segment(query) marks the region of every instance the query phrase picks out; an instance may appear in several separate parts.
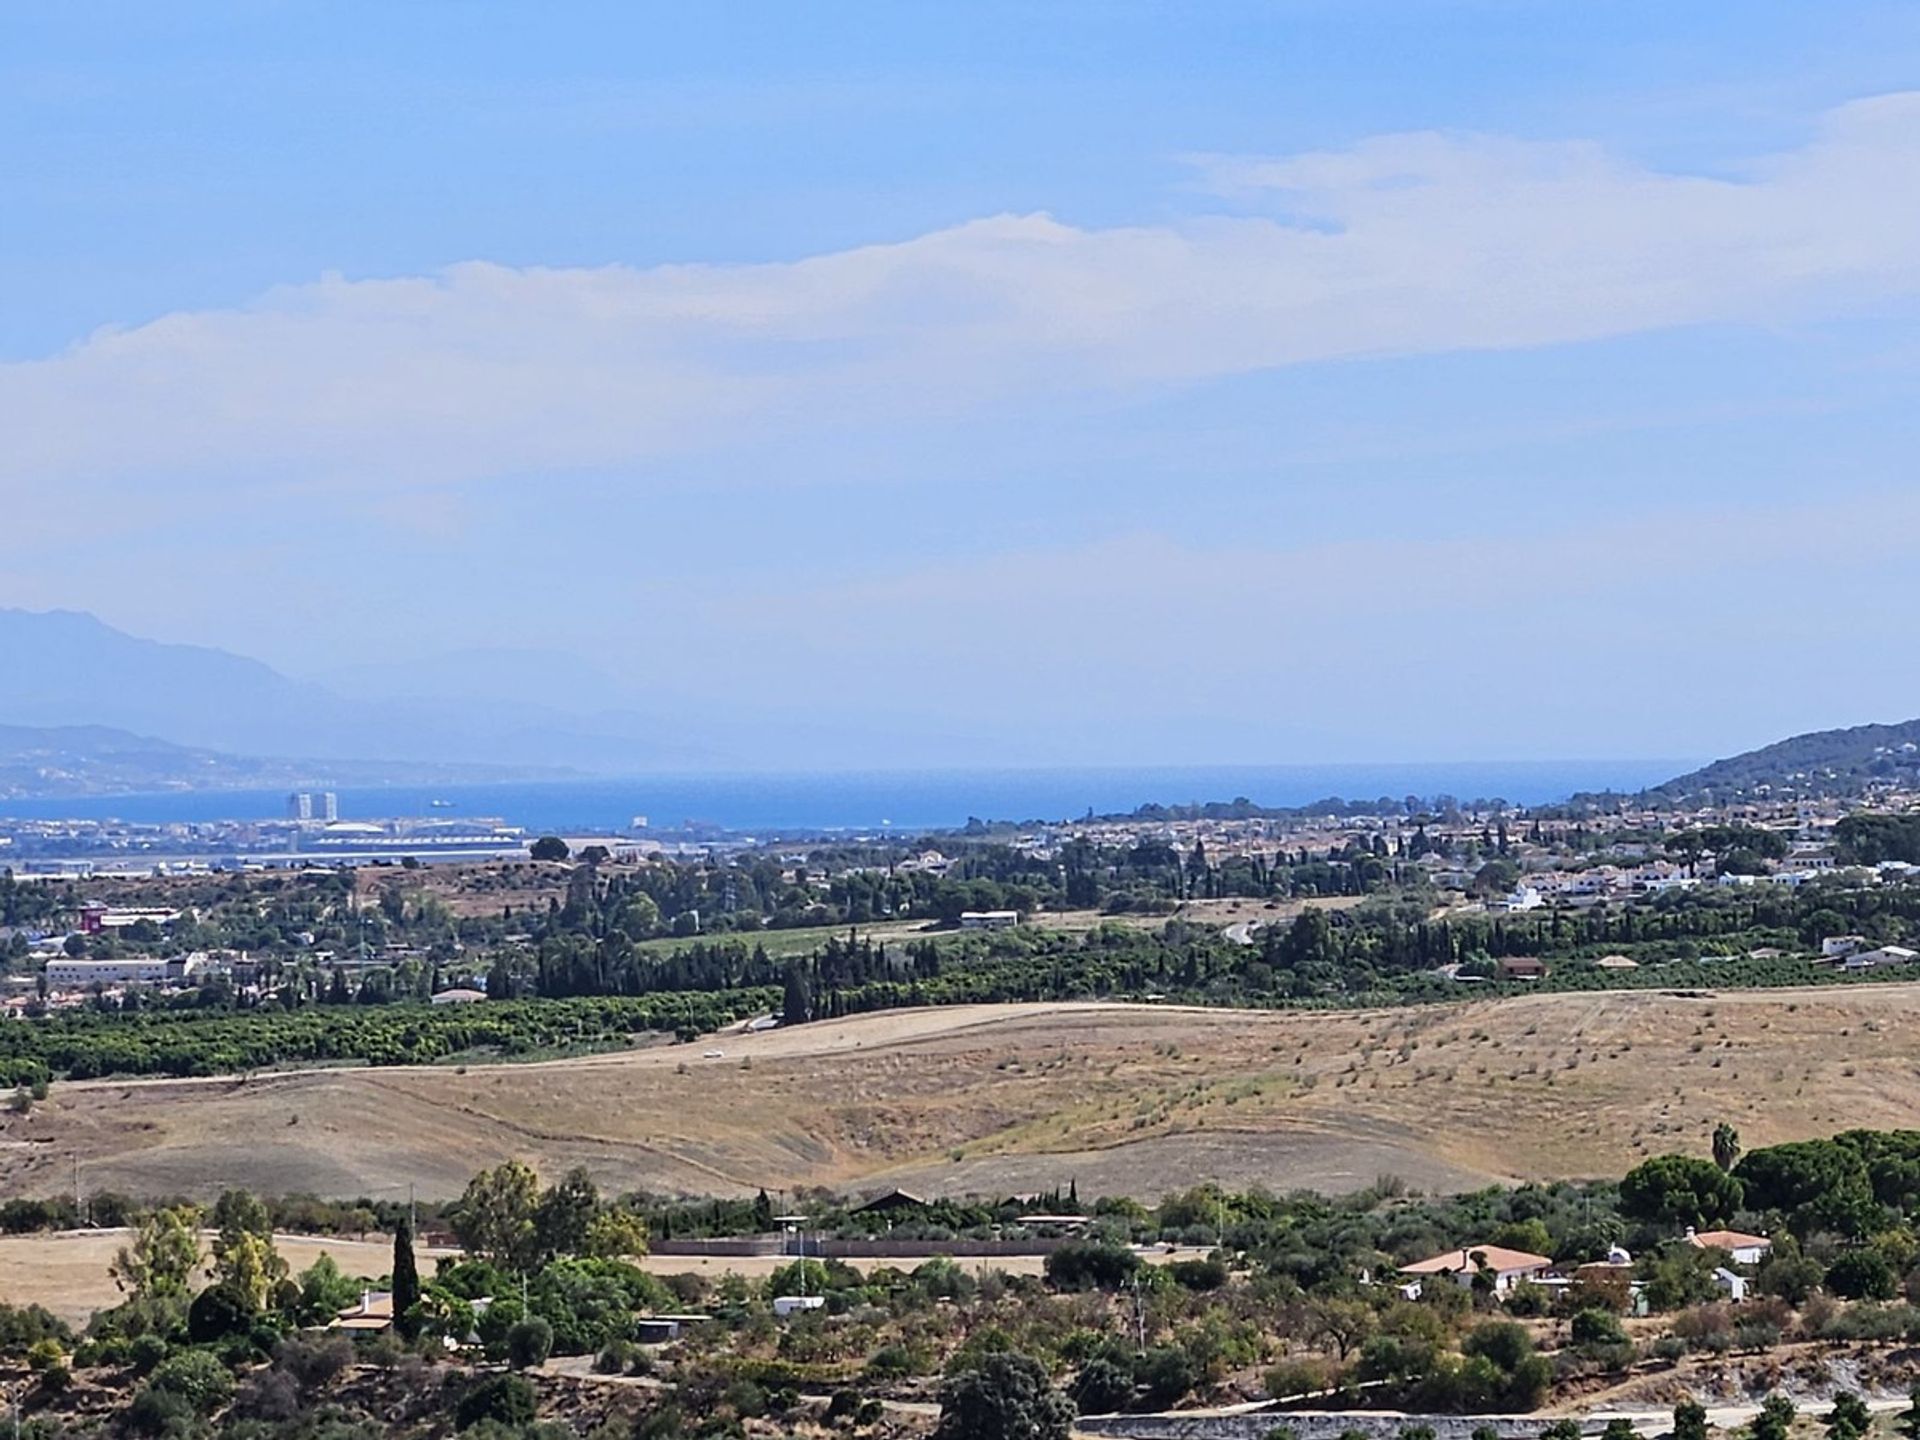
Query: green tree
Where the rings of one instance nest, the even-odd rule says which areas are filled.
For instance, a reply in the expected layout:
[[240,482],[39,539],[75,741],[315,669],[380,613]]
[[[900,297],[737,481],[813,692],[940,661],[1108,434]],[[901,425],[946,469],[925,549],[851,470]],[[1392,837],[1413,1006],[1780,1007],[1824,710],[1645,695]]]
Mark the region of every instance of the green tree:
[[198,1232],[198,1211],[189,1205],[153,1210],[136,1227],[132,1244],[119,1250],[110,1270],[120,1290],[139,1300],[167,1297],[184,1298],[203,1257]]
[[1066,1396],[1053,1386],[1041,1362],[1023,1354],[1009,1351],[989,1355],[977,1366],[951,1377],[941,1389],[941,1414],[933,1435],[935,1440],[1069,1440],[1075,1409]]
[[517,1271],[531,1268],[537,1259],[536,1212],[540,1199],[538,1179],[531,1167],[514,1159],[474,1176],[450,1218],[451,1227],[465,1250],[504,1268]]
[[1707,1440],[1708,1433],[1707,1412],[1699,1402],[1689,1399],[1678,1403],[1674,1409],[1672,1440]]
[[1690,1156],[1671,1154],[1650,1158],[1624,1176],[1620,1185],[1621,1212],[1644,1223],[1675,1226],[1698,1226],[1724,1221],[1740,1208],[1742,1197],[1741,1183],[1715,1164]]
[[1871,1414],[1864,1400],[1857,1393],[1841,1392],[1835,1395],[1832,1408],[1826,1419],[1826,1433],[1829,1440],[1862,1440],[1871,1426]]
[[801,964],[796,961],[789,963],[785,972],[782,1023],[788,1025],[804,1023],[812,1019],[813,1003],[807,976]]
[[1865,1162],[1856,1150],[1830,1140],[1791,1142],[1753,1151],[1740,1160],[1733,1173],[1744,1187],[1745,1203],[1752,1209],[1779,1211],[1796,1237],[1823,1230],[1856,1237],[1870,1232],[1880,1215]]
[[419,1305],[422,1293],[414,1250],[411,1215],[403,1213],[395,1227],[391,1280],[392,1294],[392,1311],[396,1328],[405,1339],[411,1341],[417,1337],[420,1325]]
[[541,1259],[585,1254],[589,1229],[600,1207],[600,1198],[594,1181],[584,1167],[575,1167],[539,1197],[534,1214],[534,1243]]
[[1796,1416],[1795,1406],[1787,1397],[1774,1393],[1763,1402],[1758,1415],[1748,1429],[1752,1440],[1790,1440],[1792,1426]]
[[216,1231],[212,1246],[212,1270],[215,1287],[226,1292],[247,1316],[257,1316],[271,1307],[278,1286],[288,1277],[288,1266],[273,1244],[271,1217],[263,1202],[246,1190],[228,1190],[217,1199],[211,1218]]
[[1827,1271],[1824,1285],[1834,1294],[1847,1299],[1889,1300],[1893,1298],[1898,1288],[1899,1278],[1893,1267],[1883,1255],[1872,1249],[1849,1250],[1837,1257]]
[[565,842],[557,836],[549,835],[538,838],[531,846],[529,852],[530,858],[537,861],[565,861],[571,853]]

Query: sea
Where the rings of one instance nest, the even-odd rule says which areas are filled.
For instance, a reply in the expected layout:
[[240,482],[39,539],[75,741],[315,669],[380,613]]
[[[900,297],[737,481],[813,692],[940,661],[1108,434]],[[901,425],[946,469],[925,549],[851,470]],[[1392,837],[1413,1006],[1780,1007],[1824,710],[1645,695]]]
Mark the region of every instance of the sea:
[[[535,831],[575,834],[628,832],[639,824],[664,831],[690,824],[741,833],[920,831],[958,827],[973,819],[1027,822],[1129,812],[1146,803],[1179,804],[1246,798],[1264,806],[1294,806],[1332,797],[1360,800],[1449,795],[1463,801],[1498,798],[1516,805],[1544,804],[1584,791],[1635,791],[1695,768],[1696,760],[1639,760],[1311,765],[1042,768],[806,773],[666,774],[637,778],[336,789],[340,819],[374,820],[415,817],[494,818]],[[284,818],[288,798],[285,790],[222,790],[0,802],[0,819],[116,819],[138,824]]]

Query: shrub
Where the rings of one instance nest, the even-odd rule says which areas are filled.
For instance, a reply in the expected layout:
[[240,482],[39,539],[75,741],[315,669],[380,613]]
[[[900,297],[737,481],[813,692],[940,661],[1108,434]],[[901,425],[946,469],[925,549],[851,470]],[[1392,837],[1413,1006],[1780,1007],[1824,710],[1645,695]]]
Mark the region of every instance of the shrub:
[[199,1350],[187,1350],[169,1356],[153,1369],[148,1388],[179,1397],[194,1413],[205,1414],[225,1403],[233,1394],[234,1382],[231,1373],[210,1354]]
[[172,1391],[156,1388],[150,1382],[139,1390],[128,1407],[125,1418],[129,1427],[139,1433],[154,1435],[189,1428],[194,1418],[194,1407],[182,1396]]
[[1851,1250],[1838,1257],[1828,1269],[1825,1280],[1826,1288],[1843,1298],[1885,1300],[1893,1298],[1898,1288],[1898,1279],[1893,1268],[1882,1254],[1873,1250]]
[[27,1350],[26,1359],[28,1367],[33,1372],[43,1372],[64,1362],[65,1353],[59,1341],[49,1337],[34,1342]]
[[940,1418],[932,1440],[1002,1440],[1008,1436],[1021,1436],[1028,1440],[1067,1440],[1075,1411],[1070,1401],[1052,1386],[1046,1371],[1034,1358],[1009,1351],[989,1355],[978,1366],[955,1375],[942,1389]]
[[879,1348],[870,1357],[865,1368],[868,1375],[877,1379],[893,1379],[904,1378],[915,1373],[918,1367],[910,1350],[902,1344],[891,1344]]
[[863,1398],[858,1391],[850,1388],[834,1391],[824,1416],[827,1423],[834,1424],[853,1421],[860,1407]]
[[275,1423],[290,1420],[300,1413],[301,1399],[298,1385],[290,1374],[278,1369],[254,1374],[239,1387],[234,1404],[234,1413],[242,1418]]
[[532,1423],[535,1411],[535,1395],[531,1386],[521,1375],[501,1374],[484,1378],[468,1390],[456,1407],[456,1427],[461,1430],[467,1430],[484,1421],[492,1421],[504,1426],[517,1428]]
[[242,1332],[250,1327],[253,1317],[251,1310],[226,1286],[216,1285],[207,1288],[194,1298],[188,1309],[188,1332],[190,1340],[197,1344],[211,1343]]
[[1216,1255],[1203,1258],[1176,1261],[1166,1267],[1167,1273],[1177,1284],[1191,1291],[1204,1292],[1217,1290],[1226,1285],[1230,1277],[1227,1264]]
[[1584,1348],[1598,1346],[1618,1345],[1626,1340],[1626,1335],[1617,1318],[1607,1311],[1592,1308],[1580,1310],[1572,1319],[1570,1327],[1571,1342],[1576,1346]]
[[1188,1353],[1178,1346],[1162,1346],[1150,1350],[1141,1358],[1138,1368],[1138,1379],[1145,1386],[1149,1402],[1160,1408],[1170,1407],[1186,1396],[1199,1381],[1197,1369]]
[[303,1393],[311,1393],[323,1388],[333,1380],[353,1361],[352,1343],[343,1336],[329,1336],[310,1340],[291,1338],[281,1342],[275,1357],[275,1368],[287,1374]]
[[1263,1380],[1267,1395],[1274,1400],[1314,1393],[1330,1388],[1333,1382],[1331,1370],[1326,1364],[1304,1359],[1281,1361],[1266,1371]]
[[517,1322],[507,1330],[506,1347],[509,1364],[516,1370],[534,1368],[544,1362],[552,1351],[554,1338],[553,1327],[543,1318],[535,1316]]
[[147,1333],[134,1337],[127,1345],[127,1360],[136,1375],[148,1375],[167,1358],[169,1348],[165,1340],[157,1334]]
[[1132,1371],[1104,1355],[1089,1360],[1081,1369],[1071,1390],[1081,1414],[1106,1414],[1122,1410],[1132,1401],[1135,1387]]
[[1094,1242],[1074,1242],[1048,1254],[1044,1266],[1047,1279],[1059,1288],[1071,1290],[1094,1289],[1117,1290],[1128,1281],[1140,1265],[1139,1256],[1124,1246]]

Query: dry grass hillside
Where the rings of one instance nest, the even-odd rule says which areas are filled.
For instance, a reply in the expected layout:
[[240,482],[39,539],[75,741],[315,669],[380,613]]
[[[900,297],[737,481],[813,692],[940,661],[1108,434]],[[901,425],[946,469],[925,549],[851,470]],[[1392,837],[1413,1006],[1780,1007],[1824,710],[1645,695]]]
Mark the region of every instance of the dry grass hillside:
[[1534,996],[1457,1005],[1332,1014],[1232,1012],[1102,1004],[971,1007],[887,1013],[763,1034],[543,1064],[312,1072],[232,1080],[59,1084],[49,1104],[0,1124],[0,1193],[51,1192],[69,1188],[77,1155],[86,1188],[207,1194],[229,1185],[337,1195],[455,1194],[474,1170],[518,1154],[550,1174],[583,1163],[607,1186],[712,1193],[816,1185],[1010,1192],[1077,1180],[1082,1192],[1157,1193],[1208,1177],[1275,1187],[1358,1188],[1389,1172],[1430,1190],[1499,1179],[1617,1174],[1645,1155],[1679,1147],[1703,1152],[1714,1121],[1733,1120],[1750,1146],[1860,1125],[1907,1125],[1920,1103],[1920,985],[1798,991]]

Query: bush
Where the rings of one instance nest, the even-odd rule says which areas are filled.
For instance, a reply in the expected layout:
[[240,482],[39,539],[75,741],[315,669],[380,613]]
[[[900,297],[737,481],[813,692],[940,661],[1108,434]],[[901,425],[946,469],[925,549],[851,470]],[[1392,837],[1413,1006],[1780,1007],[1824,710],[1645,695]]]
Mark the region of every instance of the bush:
[[245,1331],[250,1327],[253,1317],[251,1310],[225,1286],[214,1285],[196,1295],[188,1308],[188,1337],[194,1344],[208,1344]]
[[507,1330],[506,1347],[509,1364],[517,1371],[535,1367],[544,1362],[552,1351],[554,1336],[553,1327],[543,1318],[533,1316],[516,1323]]
[[127,1345],[127,1360],[136,1375],[147,1376],[168,1357],[169,1350],[166,1341],[157,1334],[148,1333],[135,1336]]
[[631,1342],[624,1340],[615,1340],[600,1351],[595,1360],[594,1369],[596,1373],[618,1375],[626,1373],[633,1360],[635,1348]]
[[72,1384],[72,1373],[63,1359],[48,1365],[39,1372],[39,1382],[41,1390],[47,1395],[56,1395],[64,1393]]
[[254,1374],[239,1387],[234,1404],[234,1414],[245,1419],[276,1423],[293,1419],[301,1411],[301,1398],[298,1385],[290,1374],[278,1369]]
[[1044,1367],[1031,1357],[1008,1351],[987,1356],[978,1367],[957,1374],[942,1388],[940,1417],[932,1440],[1003,1440],[1010,1435],[1029,1440],[1068,1440],[1074,1415],[1074,1405],[1052,1385]]
[[1332,1387],[1332,1376],[1328,1365],[1310,1360],[1296,1359],[1281,1362],[1266,1370],[1263,1381],[1267,1395],[1276,1400],[1295,1396],[1316,1393]]
[[34,1342],[27,1350],[26,1359],[28,1367],[33,1372],[43,1372],[64,1362],[65,1353],[59,1341],[49,1337]]
[[1071,1390],[1080,1414],[1108,1414],[1123,1410],[1132,1400],[1135,1388],[1132,1371],[1104,1355],[1091,1359],[1082,1367]]
[[531,1423],[535,1413],[535,1396],[531,1384],[515,1373],[485,1377],[466,1392],[456,1408],[456,1427],[461,1430],[467,1430],[484,1421],[492,1421],[504,1426],[517,1428]]
[[186,1350],[169,1356],[155,1368],[149,1381],[149,1388],[181,1399],[194,1412],[205,1415],[232,1397],[234,1382],[231,1373],[208,1352],[196,1350]]
[[195,1417],[193,1406],[182,1396],[172,1391],[156,1388],[150,1383],[141,1388],[128,1407],[125,1418],[129,1427],[139,1433],[154,1435],[189,1429]]
[[1898,1288],[1898,1277],[1884,1256],[1873,1250],[1852,1250],[1839,1256],[1828,1269],[1825,1280],[1826,1287],[1833,1293],[1847,1299],[1889,1300],[1893,1298]]
[[863,1398],[857,1390],[848,1388],[835,1391],[831,1398],[824,1417],[827,1423],[834,1424],[853,1421],[861,1405]]
[[913,1355],[907,1347],[897,1343],[881,1347],[872,1354],[865,1368],[867,1375],[877,1379],[893,1379],[904,1378],[915,1373],[918,1368]]
[[1138,1379],[1145,1386],[1149,1402],[1159,1408],[1169,1408],[1187,1395],[1199,1381],[1198,1370],[1185,1350],[1176,1346],[1165,1346],[1151,1349],[1141,1358],[1138,1368]]
[[1225,1262],[1216,1255],[1203,1258],[1176,1261],[1165,1267],[1170,1277],[1183,1288],[1197,1292],[1217,1291],[1229,1282],[1229,1269]]
[[352,1343],[343,1336],[329,1336],[310,1340],[291,1338],[280,1343],[275,1359],[275,1368],[289,1376],[302,1393],[312,1393],[323,1388],[336,1378],[353,1360]]
[[1131,1278],[1140,1265],[1139,1256],[1124,1246],[1094,1242],[1075,1242],[1064,1246],[1048,1255],[1044,1266],[1047,1279],[1061,1289],[1074,1290],[1095,1289],[1118,1290]]
[[1607,1311],[1592,1308],[1582,1310],[1573,1316],[1570,1327],[1571,1343],[1580,1348],[1617,1345],[1625,1341],[1627,1337],[1617,1318]]

